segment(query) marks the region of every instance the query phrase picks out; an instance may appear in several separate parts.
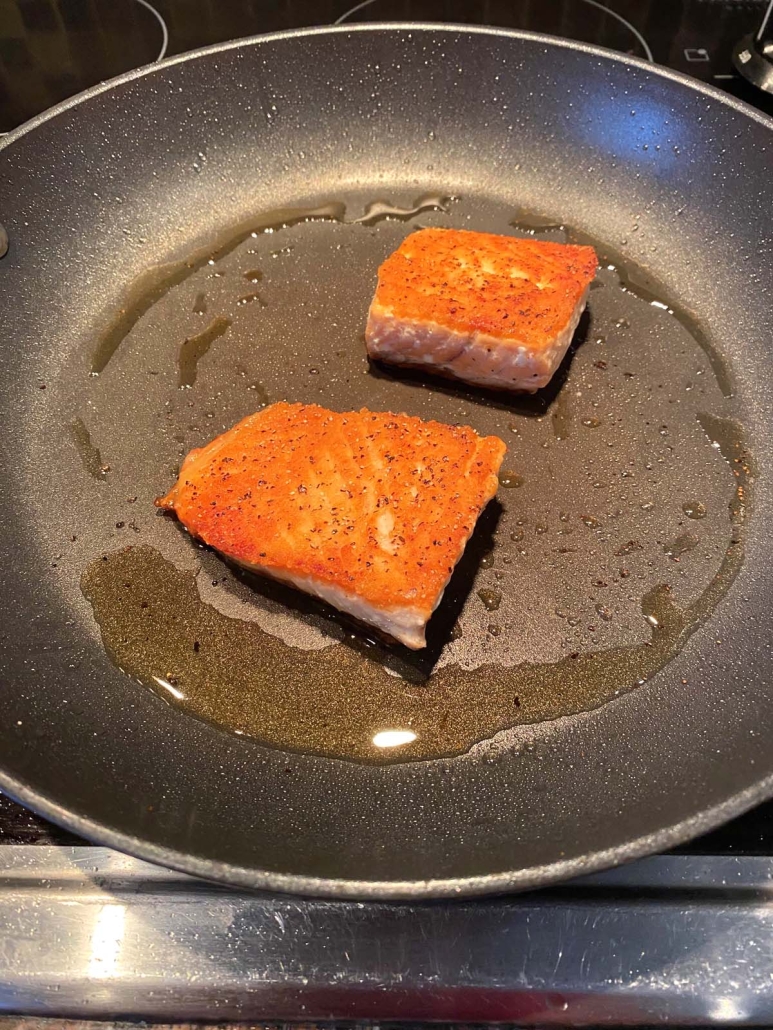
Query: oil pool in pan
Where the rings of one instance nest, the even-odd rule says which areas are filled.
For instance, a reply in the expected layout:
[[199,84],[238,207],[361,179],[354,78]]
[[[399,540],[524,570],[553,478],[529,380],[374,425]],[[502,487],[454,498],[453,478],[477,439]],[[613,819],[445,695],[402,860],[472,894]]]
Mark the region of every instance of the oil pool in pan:
[[[643,274],[600,246],[602,267],[573,351],[549,388],[532,398],[490,394],[420,375],[368,366],[361,335],[378,264],[417,225],[453,225],[567,240],[574,234],[487,199],[424,197],[403,209],[359,197],[360,218],[347,218],[357,201],[291,208],[256,219],[184,261],[150,272],[128,292],[118,317],[96,347],[88,382],[90,418],[99,431],[98,451],[80,414],[70,424],[74,443],[98,490],[113,478],[135,514],[170,486],[182,455],[270,400],[315,401],[340,410],[363,406],[470,424],[481,433],[497,433],[509,444],[498,498],[484,514],[431,625],[427,651],[414,654],[383,643],[311,599],[241,573],[186,537],[170,517],[116,524],[116,547],[88,560],[81,581],[111,658],[119,667],[189,713],[277,747],[365,761],[402,761],[460,753],[508,728],[593,709],[644,683],[673,657],[724,595],[740,566],[751,473],[724,363],[695,322],[666,301]],[[147,428],[151,457],[132,481],[132,454],[121,450],[120,418],[108,417],[122,407]]]

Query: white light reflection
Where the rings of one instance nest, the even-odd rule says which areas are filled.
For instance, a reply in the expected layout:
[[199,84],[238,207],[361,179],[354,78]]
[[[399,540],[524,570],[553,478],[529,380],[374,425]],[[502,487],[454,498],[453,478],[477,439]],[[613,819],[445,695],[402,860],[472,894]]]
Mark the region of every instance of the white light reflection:
[[166,679],[155,676],[153,678],[156,683],[170,693],[175,699],[180,700],[185,699],[185,695],[171,683]]
[[103,979],[114,976],[121,950],[124,934],[126,907],[121,905],[103,905],[97,917],[91,940],[91,955],[88,971],[90,978]]
[[748,1013],[745,1006],[736,999],[730,998],[717,998],[710,1003],[709,1012],[711,1019],[720,1022],[739,1022],[747,1017]]
[[373,744],[377,747],[382,748],[391,748],[408,744],[414,741],[417,736],[412,730],[387,730],[376,733],[372,739]]

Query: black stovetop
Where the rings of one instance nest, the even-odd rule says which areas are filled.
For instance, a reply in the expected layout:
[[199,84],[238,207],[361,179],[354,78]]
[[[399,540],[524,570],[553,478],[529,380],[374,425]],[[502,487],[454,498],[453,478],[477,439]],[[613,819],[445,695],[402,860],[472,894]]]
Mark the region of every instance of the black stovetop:
[[[97,82],[156,59],[163,53],[170,55],[233,38],[291,28],[336,22],[414,20],[493,25],[552,33],[647,57],[719,87],[773,115],[773,97],[756,90],[734,73],[730,56],[733,45],[759,25],[766,0],[608,0],[613,13],[602,11],[599,0],[433,0],[368,0],[355,6],[354,0],[214,0],[152,0],[152,9],[147,0],[4,0],[0,25],[0,132],[8,131],[48,107]],[[680,850],[696,854],[773,855],[773,801]],[[49,824],[0,796],[0,844],[78,844],[77,838]]]

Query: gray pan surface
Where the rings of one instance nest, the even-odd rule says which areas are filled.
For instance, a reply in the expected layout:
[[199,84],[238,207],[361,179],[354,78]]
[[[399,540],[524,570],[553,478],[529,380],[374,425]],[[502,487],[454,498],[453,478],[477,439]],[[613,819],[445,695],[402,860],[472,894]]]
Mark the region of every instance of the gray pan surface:
[[[0,517],[3,587],[0,597],[0,787],[37,811],[101,842],[196,874],[250,886],[335,896],[430,898],[532,887],[669,847],[773,794],[770,673],[771,546],[773,197],[772,123],[747,107],[676,74],[590,47],[523,33],[412,25],[308,30],[215,47],[124,76],[62,105],[14,133],[0,149],[0,215],[11,245],[0,265]],[[482,518],[420,656],[387,645],[321,606],[238,574],[152,507],[187,452],[262,404],[284,398],[346,409],[401,410],[500,434],[508,445],[501,491]],[[533,398],[510,397],[368,365],[361,336],[378,265],[409,231],[428,224],[596,242],[603,264],[571,353],[552,386]],[[415,741],[378,753],[371,737],[388,728],[412,729]]]

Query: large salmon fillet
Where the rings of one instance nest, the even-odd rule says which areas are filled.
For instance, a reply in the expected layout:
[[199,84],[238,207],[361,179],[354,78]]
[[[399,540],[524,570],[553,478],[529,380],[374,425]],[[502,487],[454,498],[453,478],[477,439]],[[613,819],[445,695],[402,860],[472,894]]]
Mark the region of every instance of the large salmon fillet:
[[317,406],[280,402],[249,416],[204,447],[188,453],[175,486],[155,504],[173,511],[189,532],[244,567],[291,584],[384,631],[413,650],[426,646],[424,627],[438,604],[482,510],[498,489],[497,475],[506,447],[498,437],[479,437],[473,430],[402,415],[362,411],[339,414]]
[[403,366],[421,366],[435,372],[491,388],[534,392],[547,384],[566,353],[582,313],[597,266],[597,257],[593,248],[461,230],[431,228],[412,233],[379,268],[377,289],[369,311],[366,333],[367,351],[372,358]]

